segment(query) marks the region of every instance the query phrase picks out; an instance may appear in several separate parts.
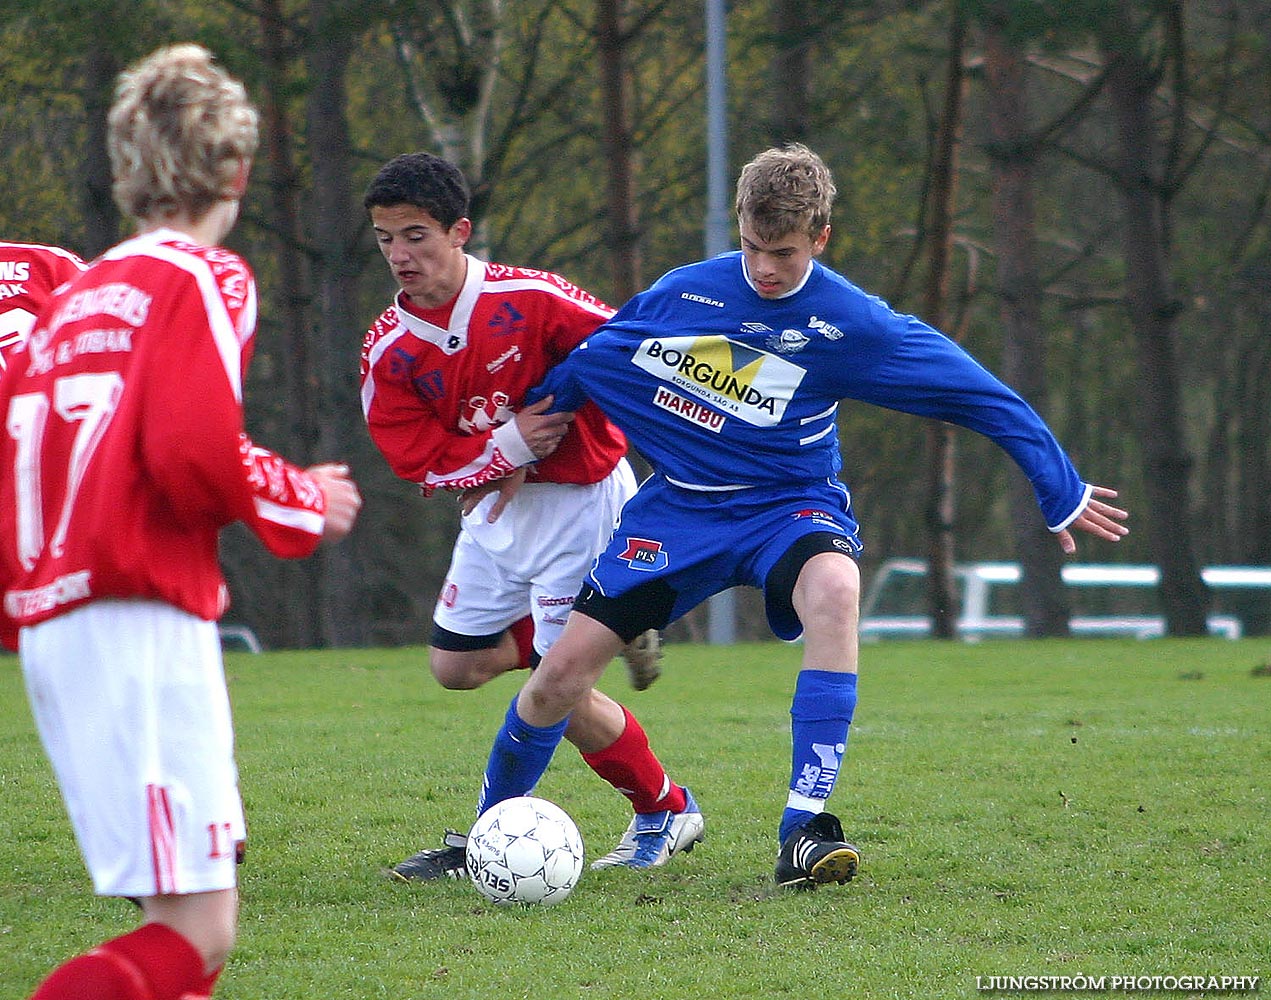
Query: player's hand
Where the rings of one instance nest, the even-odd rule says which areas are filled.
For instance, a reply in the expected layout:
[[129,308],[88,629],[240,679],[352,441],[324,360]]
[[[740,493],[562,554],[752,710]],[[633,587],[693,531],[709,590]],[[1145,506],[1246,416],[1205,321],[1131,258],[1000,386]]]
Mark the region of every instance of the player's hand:
[[323,541],[337,541],[348,535],[352,528],[362,505],[362,499],[357,486],[350,476],[349,466],[339,463],[325,463],[309,467],[306,471],[318,482],[324,493],[326,504]]
[[546,458],[554,452],[569,429],[569,424],[574,420],[574,413],[569,411],[550,414],[546,413],[552,404],[554,397],[550,395],[543,399],[520,410],[515,417],[516,426],[523,440],[538,459]]
[[487,514],[486,519],[487,523],[494,523],[500,517],[507,505],[517,493],[527,477],[528,467],[523,467],[506,477],[472,489],[462,491],[457,498],[463,515],[467,517],[488,494],[496,492],[500,495]]
[[[1100,498],[1114,498],[1119,494],[1113,489],[1093,485],[1091,498],[1085,508],[1071,524],[1070,528],[1086,532],[1108,541],[1116,542],[1129,533],[1129,528],[1121,523],[1128,518],[1128,512],[1104,502]],[[1063,552],[1070,555],[1076,552],[1076,542],[1069,529],[1056,533]]]

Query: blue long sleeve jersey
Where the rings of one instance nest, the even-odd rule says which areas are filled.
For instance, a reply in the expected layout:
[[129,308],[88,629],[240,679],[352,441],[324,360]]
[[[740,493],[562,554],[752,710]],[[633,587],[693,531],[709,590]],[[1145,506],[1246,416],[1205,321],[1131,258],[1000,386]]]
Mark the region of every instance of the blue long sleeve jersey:
[[898,312],[815,260],[802,286],[780,299],[764,299],[748,284],[740,251],[674,269],[632,300],[578,347],[531,392],[528,403],[553,393],[553,409],[576,409],[586,396],[594,400],[663,477],[684,488],[712,491],[842,478],[836,419],[839,401],[848,398],[960,425],[987,436],[1007,452],[1029,477],[1050,530],[1064,529],[1083,509],[1091,493],[1045,423],[1025,401],[944,335],[916,318]]

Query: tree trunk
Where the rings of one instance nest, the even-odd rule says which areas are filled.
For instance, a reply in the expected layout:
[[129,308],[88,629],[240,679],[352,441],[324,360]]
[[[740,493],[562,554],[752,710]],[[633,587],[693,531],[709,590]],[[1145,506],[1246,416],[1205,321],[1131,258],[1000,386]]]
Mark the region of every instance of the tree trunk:
[[[964,101],[964,74],[962,64],[966,22],[955,12],[951,26],[944,105],[936,137],[927,230],[929,268],[923,302],[923,318],[938,329],[949,329],[951,312],[948,308],[949,273],[956,194],[957,162],[962,133]],[[937,422],[927,423],[928,460],[927,498],[928,556],[928,608],[934,638],[949,639],[957,638],[956,622],[959,612],[954,584],[955,442],[953,427]]]
[[[1029,131],[1024,57],[1006,35],[1003,11],[985,22],[984,50],[991,143],[988,151],[992,165],[992,207],[997,259],[997,286],[1004,337],[1003,376],[1044,417],[1047,412],[1046,353],[1040,315],[1040,288],[1035,255],[1034,167],[1037,150]],[[1067,636],[1070,611],[1062,580],[1062,552],[1040,515],[1032,487],[1018,470],[1012,469],[1008,484],[1011,527],[1022,571],[1021,606],[1028,636]]]
[[639,225],[634,162],[635,156],[631,117],[631,84],[628,54],[628,37],[624,28],[626,17],[626,0],[596,0],[596,23],[603,118],[603,147],[607,174],[609,235],[608,239],[613,287],[613,304],[620,305],[643,288]]
[[113,16],[109,8],[93,5],[87,14],[94,26],[84,57],[84,79],[86,134],[83,163],[83,206],[86,237],[84,246],[75,248],[87,259],[91,259],[118,242],[120,236],[121,214],[113,199],[112,186],[112,173],[107,146],[107,117],[112,97],[115,78],[120,69],[109,29]]
[[814,35],[812,20],[811,0],[774,0],[772,7],[773,31],[776,48],[772,62],[772,106],[769,130],[772,143],[776,145],[794,141],[807,141],[811,130],[810,101],[812,70],[812,42]]
[[1174,321],[1181,307],[1170,289],[1168,274],[1167,205],[1156,165],[1161,158],[1150,105],[1157,78],[1131,33],[1123,29],[1105,37],[1102,44],[1109,61],[1107,81],[1118,137],[1117,178],[1124,209],[1122,226],[1126,274],[1126,301],[1139,359],[1139,431],[1143,452],[1150,552],[1162,571],[1161,600],[1170,636],[1205,635],[1209,599],[1193,550],[1188,503],[1191,460],[1185,450]]
[[286,396],[286,432],[280,447],[292,460],[306,465],[314,462],[319,437],[316,386],[312,357],[309,312],[312,295],[299,212],[300,182],[295,157],[294,129],[287,107],[288,78],[286,28],[279,0],[262,0],[260,10],[262,42],[261,71],[264,85],[261,94],[263,157],[269,191],[265,212],[276,246],[282,309],[280,318],[286,363],[278,366]]
[[[353,8],[340,0],[312,0],[310,7],[311,32],[306,57],[312,87],[308,105],[308,136],[312,162],[312,229],[316,246],[317,329],[313,344],[312,376],[319,391],[319,432],[317,454],[323,461],[346,460],[357,451],[353,428],[361,429],[356,357],[361,328],[356,305],[356,280],[359,270],[358,233],[351,182],[351,144],[348,127],[345,76],[351,51],[337,16]],[[361,574],[357,567],[361,535],[356,531],[339,545],[323,546],[310,561],[318,615],[313,638],[322,646],[365,645],[369,622],[362,612]]]

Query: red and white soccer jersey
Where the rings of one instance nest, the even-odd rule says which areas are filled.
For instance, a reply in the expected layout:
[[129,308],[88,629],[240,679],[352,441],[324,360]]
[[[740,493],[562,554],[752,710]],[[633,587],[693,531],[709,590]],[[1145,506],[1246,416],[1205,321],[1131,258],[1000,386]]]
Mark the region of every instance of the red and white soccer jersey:
[[[466,280],[447,318],[417,314],[401,292],[366,335],[361,356],[362,406],[372,438],[398,476],[421,486],[427,494],[436,489],[468,489],[502,477],[534,458],[510,422],[528,390],[614,311],[558,275],[538,270],[486,263],[468,255]],[[554,454],[532,465],[527,481],[592,485],[606,477],[628,450],[625,438],[592,403],[585,404]]]
[[242,384],[256,324],[255,282],[247,263],[229,250],[194,245],[172,230],[138,236],[112,249],[50,300],[25,345],[15,352],[0,387],[7,433],[0,435],[0,583],[3,587],[2,631],[10,645],[16,628],[37,623],[100,598],[151,598],[212,621],[224,612],[229,597],[217,556],[219,530],[241,519],[276,556],[301,557],[313,551],[324,529],[325,496],[312,476],[252,442],[243,431]]
[[0,372],[6,367],[9,355],[28,335],[42,306],[56,288],[75,277],[84,270],[85,264],[77,255],[57,247],[35,244],[0,242]]

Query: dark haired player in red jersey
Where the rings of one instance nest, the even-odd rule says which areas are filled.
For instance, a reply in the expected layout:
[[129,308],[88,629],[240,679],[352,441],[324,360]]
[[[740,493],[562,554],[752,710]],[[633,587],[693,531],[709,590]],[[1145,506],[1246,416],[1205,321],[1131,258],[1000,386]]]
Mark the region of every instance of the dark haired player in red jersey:
[[[471,233],[468,184],[457,167],[425,152],[398,156],[382,167],[363,198],[377,239],[401,291],[364,338],[361,363],[363,409],[372,438],[398,476],[420,486],[426,495],[440,489],[458,495],[465,515],[435,612],[430,653],[431,671],[447,689],[472,689],[509,669],[534,666],[561,632],[579,584],[609,537],[622,505],[635,489],[624,436],[591,404],[572,414],[544,415],[545,404],[521,409],[524,393],[613,312],[609,307],[554,273],[481,261],[464,250]],[[566,735],[594,771],[629,798],[635,814],[618,847],[595,865],[638,867],[658,866],[703,838],[703,819],[690,793],[670,780],[633,715],[594,689],[575,711]],[[464,836],[450,831],[442,848],[420,851],[392,869],[399,879],[463,876]],[[634,684],[647,687],[656,660],[627,649]],[[492,489],[519,467],[523,485],[509,504]]]

